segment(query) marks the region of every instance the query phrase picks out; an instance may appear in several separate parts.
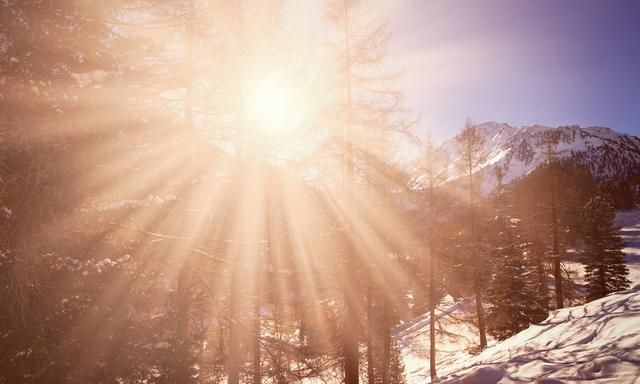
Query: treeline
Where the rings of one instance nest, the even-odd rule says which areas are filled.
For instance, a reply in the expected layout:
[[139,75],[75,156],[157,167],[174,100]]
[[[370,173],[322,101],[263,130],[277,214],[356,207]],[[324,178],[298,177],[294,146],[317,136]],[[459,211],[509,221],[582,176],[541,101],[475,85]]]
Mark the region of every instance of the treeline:
[[[435,376],[436,353],[435,312],[444,295],[476,298],[481,347],[486,347],[486,332],[502,339],[545,317],[549,309],[578,301],[581,296],[562,268],[562,261],[574,257],[587,263],[587,297],[595,298],[627,286],[620,245],[612,228],[613,208],[632,204],[615,184],[598,184],[581,168],[555,160],[550,138],[548,165],[486,197],[478,192],[483,142],[470,122],[459,135],[459,196],[434,165],[431,146],[427,144],[422,161],[428,181],[423,188],[409,188],[409,174],[391,160],[397,138],[415,140],[409,129],[415,122],[402,110],[402,94],[393,87],[395,76],[387,70],[384,60],[388,29],[367,1],[328,1],[324,16],[334,38],[327,46],[332,59],[309,88],[314,107],[303,131],[290,134],[283,140],[309,146],[309,153],[294,159],[274,159],[280,138],[265,137],[247,111],[244,99],[263,68],[284,66],[290,56],[273,54],[287,45],[279,1],[111,0],[98,2],[58,1],[6,1],[0,4],[0,253],[0,383],[289,383],[312,379],[330,382],[403,383],[402,360],[393,334],[396,325],[426,311],[431,311],[431,373]],[[554,278],[556,290],[549,290],[548,279]]]
[[[609,293],[627,288],[629,284],[621,243],[614,225],[615,210],[633,208],[634,194],[629,181],[597,181],[581,163],[570,158],[558,159],[554,150],[559,138],[553,131],[545,136],[548,161],[525,177],[503,186],[500,168],[493,176],[498,179],[498,187],[478,205],[480,212],[476,226],[479,250],[474,256],[479,269],[475,274],[484,273],[483,286],[489,310],[486,321],[489,333],[498,339],[504,339],[545,318],[549,310],[605,296]],[[578,284],[575,272],[565,268],[564,262],[584,263],[586,269],[585,284]],[[468,124],[457,139],[463,143],[471,138],[481,142],[480,136],[474,133],[475,127]],[[474,265],[462,257],[453,266],[462,271]],[[474,155],[465,158],[482,158],[482,150],[479,145]],[[467,238],[472,236],[473,227],[469,225]],[[471,183],[470,195],[474,195]],[[479,310],[479,322],[483,321]]]

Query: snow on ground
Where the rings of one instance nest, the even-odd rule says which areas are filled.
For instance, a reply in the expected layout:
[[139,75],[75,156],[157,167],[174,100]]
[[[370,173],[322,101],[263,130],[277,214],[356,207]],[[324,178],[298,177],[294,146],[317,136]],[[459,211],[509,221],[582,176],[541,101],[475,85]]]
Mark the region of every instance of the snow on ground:
[[449,370],[440,375],[442,383],[482,384],[507,383],[538,383],[552,384],[589,382],[594,383],[627,383],[632,384],[640,382],[640,287],[632,290],[617,293],[583,305],[554,311],[544,322],[537,324],[465,361],[462,369]]
[[640,208],[639,208],[629,210],[617,212],[615,219],[614,225],[619,228],[640,224]]
[[625,241],[626,245],[624,249],[626,262],[629,269],[629,279],[632,283],[632,287],[640,284],[640,224],[636,224],[635,226],[621,228],[621,238]]
[[633,286],[640,284],[640,208],[637,209],[621,212],[616,216],[616,224],[622,227],[619,232],[621,238],[625,244],[624,251],[626,255],[625,259],[629,270],[629,279]]
[[[475,318],[475,299],[466,299],[455,302],[448,296],[444,304],[436,309],[436,331],[438,366],[444,366],[453,367],[457,361],[463,361],[472,355],[468,352],[479,345],[479,340]],[[429,375],[429,338],[429,312],[412,321],[396,328],[396,339],[402,352],[406,380],[407,384],[425,383]],[[489,339],[489,345],[493,344],[493,340]]]
[[[489,342],[490,347],[479,355],[474,356],[468,351],[479,344],[475,322],[475,303],[472,299],[446,303],[437,310],[437,340],[438,372],[444,383],[517,383],[522,382],[546,384],[572,383],[590,381],[601,383],[640,383],[640,209],[617,213],[616,222],[625,245],[626,260],[630,272],[629,279],[637,289],[613,295],[584,305],[553,312],[547,320],[524,331],[502,343]],[[402,352],[407,384],[429,383],[429,354],[428,347],[429,317],[428,313],[397,328],[397,339]],[[581,264],[574,262],[564,266],[580,275],[584,269]]]

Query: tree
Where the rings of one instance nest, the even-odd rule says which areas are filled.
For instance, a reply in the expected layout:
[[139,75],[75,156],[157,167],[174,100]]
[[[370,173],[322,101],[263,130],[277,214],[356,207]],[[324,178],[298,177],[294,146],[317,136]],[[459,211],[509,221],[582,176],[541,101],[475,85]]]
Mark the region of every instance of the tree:
[[535,265],[532,255],[531,243],[523,239],[520,232],[520,220],[509,216],[499,215],[492,220],[491,227],[491,264],[492,274],[487,291],[487,301],[490,305],[487,314],[487,325],[490,333],[498,339],[503,340],[526,328],[531,324],[544,319],[547,311],[539,305],[540,301],[537,297],[539,293],[536,284],[536,276]]
[[444,294],[443,275],[438,266],[438,258],[436,252],[437,249],[436,244],[437,240],[436,229],[438,225],[437,199],[435,193],[436,184],[443,180],[442,173],[436,169],[436,157],[434,145],[430,132],[425,145],[425,166],[426,176],[425,185],[427,192],[426,203],[428,207],[427,231],[428,253],[428,263],[425,267],[427,274],[427,299],[429,311],[429,366],[430,376],[433,381],[437,378],[436,361],[436,316],[435,311],[438,304]]
[[478,241],[478,233],[476,229],[476,183],[474,185],[477,169],[486,156],[484,149],[484,139],[480,134],[476,126],[468,119],[467,119],[463,128],[456,138],[458,147],[458,151],[462,158],[460,164],[468,181],[468,190],[469,196],[468,205],[469,215],[468,219],[469,226],[467,240],[467,245],[470,256],[465,267],[471,269],[474,295],[475,295],[478,326],[480,341],[480,349],[484,349],[487,345],[484,312],[482,304],[482,294],[483,286],[480,268],[483,268],[483,253],[479,250]]
[[585,279],[587,283],[587,300],[593,300],[605,296],[610,293],[619,291],[629,288],[630,282],[627,278],[629,272],[624,261],[623,245],[613,225],[615,216],[615,210],[609,200],[603,196],[595,196],[584,206],[583,217]]
[[[341,145],[344,193],[348,206],[354,206],[358,181],[365,179],[369,187],[385,197],[388,191],[379,188],[378,180],[384,180],[389,143],[388,133],[406,130],[412,124],[398,117],[400,111],[401,93],[390,88],[390,82],[395,78],[385,73],[384,68],[385,47],[389,34],[386,21],[380,22],[372,11],[373,3],[365,0],[330,0],[327,13],[329,20],[339,28],[340,41],[336,48],[339,65],[336,78],[340,81],[337,125],[341,132],[338,141]],[[356,235],[351,223],[347,226],[342,268],[345,309],[343,327],[343,346],[345,383],[350,384],[359,382],[359,330],[358,309],[363,306],[365,291],[358,283],[351,283],[359,269],[356,262],[362,254],[364,248],[356,244]],[[385,343],[383,358],[390,358],[390,343]],[[374,258],[389,258],[389,254],[379,255],[368,255]],[[390,338],[390,325],[384,330]],[[388,249],[382,249],[380,253],[390,253]],[[369,354],[370,366],[373,355]],[[382,377],[385,382],[389,377]]]
[[[513,181],[509,186],[512,204],[506,211],[508,215],[522,219],[521,228],[526,239],[532,242],[533,252],[533,257],[537,265],[538,284],[540,293],[537,297],[544,301],[541,305],[548,308],[551,297],[547,294],[550,290],[548,286],[550,277],[554,279],[555,260],[552,256],[554,251],[554,234],[553,228],[557,228],[558,252],[562,255],[567,248],[578,248],[582,226],[582,218],[581,214],[584,206],[597,191],[597,185],[589,171],[583,167],[566,159],[561,161],[557,160],[541,165],[521,179]],[[556,201],[556,226],[551,226],[549,218],[553,216],[551,200]],[[551,199],[550,183],[552,172],[555,189],[563,193],[554,193],[556,199]],[[571,286],[568,276],[564,275],[560,277],[562,285],[567,288]]]
[[620,210],[635,209],[634,195],[634,191],[630,180],[606,180],[600,184],[600,189],[604,195],[605,194],[611,197],[615,209]]
[[429,136],[427,146],[427,166],[429,189],[429,211],[430,215],[429,232],[429,298],[430,317],[429,332],[430,351],[429,355],[430,367],[430,376],[433,381],[437,377],[436,366],[436,352],[435,329],[436,290],[435,282],[436,268],[435,241],[434,230],[435,224],[434,203],[433,191],[434,187],[433,152],[433,145]]
[[[0,70],[2,77],[0,88],[0,137],[0,177],[3,181],[0,202],[11,214],[2,224],[0,247],[3,258],[0,275],[4,289],[0,295],[4,311],[0,318],[0,328],[11,331],[0,347],[3,362],[25,356],[9,369],[0,370],[0,382],[86,382],[90,380],[114,381],[118,377],[144,377],[149,362],[158,358],[158,354],[135,351],[133,344],[141,339],[154,340],[150,319],[127,316],[127,307],[132,302],[119,288],[109,289],[117,281],[131,291],[148,294],[157,288],[154,272],[149,270],[147,281],[137,284],[126,278],[139,272],[137,261],[130,255],[136,240],[120,241],[106,219],[110,214],[91,210],[86,204],[99,194],[87,185],[96,180],[96,153],[118,153],[128,160],[115,132],[141,132],[135,106],[128,105],[126,99],[115,97],[115,89],[132,97],[140,94],[123,80],[131,73],[133,38],[117,35],[104,20],[122,2],[112,1],[89,6],[75,2],[9,1],[0,4]],[[118,116],[119,120],[98,120],[94,116]],[[95,150],[96,143],[101,143],[100,151]]]
[[550,167],[549,198],[549,202],[551,210],[551,221],[550,225],[552,234],[552,241],[553,247],[552,254],[554,279],[555,283],[556,305],[557,308],[563,308],[564,305],[562,280],[561,259],[559,247],[559,228],[557,209],[557,204],[556,189],[554,148],[557,142],[557,136],[550,132],[546,132],[544,139],[547,151],[547,163]]

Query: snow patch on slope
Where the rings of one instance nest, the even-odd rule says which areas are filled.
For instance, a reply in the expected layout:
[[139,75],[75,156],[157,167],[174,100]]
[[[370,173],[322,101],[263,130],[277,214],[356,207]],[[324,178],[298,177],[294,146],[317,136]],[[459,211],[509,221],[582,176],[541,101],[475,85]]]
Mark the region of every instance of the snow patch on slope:
[[[436,308],[436,332],[438,367],[443,366],[455,367],[458,361],[464,361],[472,356],[470,352],[479,345],[478,331],[475,319],[475,300],[471,298],[463,299],[455,302],[449,295],[445,300],[444,304]],[[428,312],[414,320],[396,328],[396,339],[402,352],[407,384],[413,384],[424,383],[429,376],[429,326],[430,316]],[[493,345],[494,341],[490,336],[488,340],[489,345]]]
[[532,382],[537,379],[539,383],[578,383],[582,382],[603,383],[635,383],[640,374],[640,288],[614,294],[580,306],[562,309],[554,312],[542,323],[535,325],[465,361],[462,369],[447,370],[442,377],[442,383],[476,383],[480,384],[501,383],[523,383]]

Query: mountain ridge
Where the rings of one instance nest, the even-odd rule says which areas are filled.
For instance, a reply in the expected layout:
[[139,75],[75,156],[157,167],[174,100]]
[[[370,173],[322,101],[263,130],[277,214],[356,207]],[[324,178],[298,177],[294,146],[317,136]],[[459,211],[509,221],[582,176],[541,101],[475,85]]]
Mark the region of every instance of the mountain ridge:
[[[547,161],[547,140],[552,139],[553,157],[563,161],[571,161],[588,169],[596,179],[621,179],[640,174],[640,138],[626,133],[620,133],[608,127],[581,127],[576,125],[562,126],[556,128],[539,125],[513,127],[508,124],[491,121],[475,125],[480,137],[484,140],[483,150],[485,157],[477,168],[482,180],[480,191],[485,195],[491,192],[498,184],[498,170],[502,175],[502,183],[506,184],[523,177]],[[445,141],[434,150],[434,163],[436,170],[442,170],[439,174],[440,182],[451,182],[460,178],[465,174],[461,170],[461,157],[457,147],[457,136]],[[424,170],[417,166],[413,173],[414,187],[420,188],[424,186]]]

